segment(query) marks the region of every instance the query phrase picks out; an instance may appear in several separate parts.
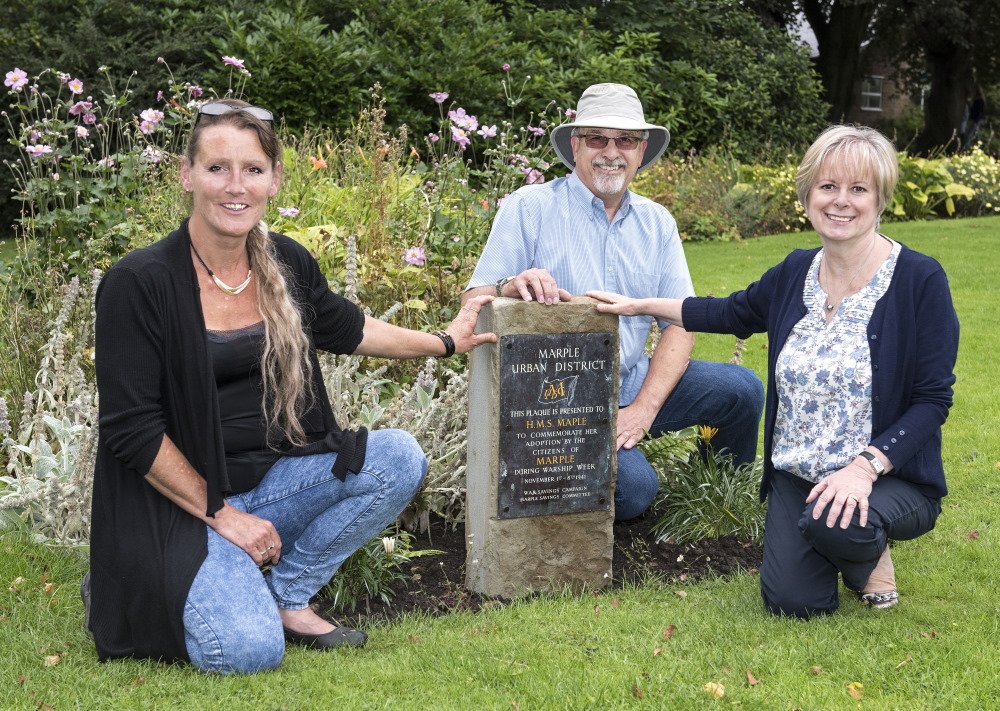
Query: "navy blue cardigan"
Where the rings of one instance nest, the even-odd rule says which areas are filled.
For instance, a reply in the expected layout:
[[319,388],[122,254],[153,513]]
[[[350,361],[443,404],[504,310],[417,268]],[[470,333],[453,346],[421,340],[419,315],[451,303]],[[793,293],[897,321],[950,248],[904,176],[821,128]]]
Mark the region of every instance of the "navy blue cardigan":
[[[959,333],[959,326],[945,273],[937,261],[903,246],[888,290],[876,304],[867,329],[872,361],[872,444],[882,451],[894,467],[892,474],[916,485],[927,497],[940,498],[947,493],[941,453],[941,428],[952,402]],[[725,298],[697,297],[684,300],[682,314],[684,327],[690,331],[729,333],[745,339],[753,333],[767,332],[769,341],[764,440],[764,474],[761,485],[761,498],[765,498],[774,469],[771,459],[777,404],[775,381],[776,360],[794,325],[807,313],[803,298],[805,280],[817,249],[795,251],[744,290],[736,292]]]

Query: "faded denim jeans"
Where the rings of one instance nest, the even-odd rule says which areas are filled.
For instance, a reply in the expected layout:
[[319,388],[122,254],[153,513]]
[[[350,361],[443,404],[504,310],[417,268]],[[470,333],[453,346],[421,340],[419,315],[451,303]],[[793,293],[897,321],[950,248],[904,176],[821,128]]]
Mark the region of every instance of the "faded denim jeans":
[[282,540],[282,557],[265,577],[248,554],[208,527],[208,554],[192,584],[183,612],[186,646],[192,664],[203,671],[226,674],[256,672],[276,668],[283,659],[285,643],[278,609],[304,609],[312,597],[331,579],[345,559],[378,534],[397,517],[419,489],[427,469],[426,458],[413,436],[401,430],[370,431],[365,462],[359,473],[349,473],[343,483],[330,473],[337,454],[282,458],[270,469],[256,489],[226,498],[232,506],[272,522]]

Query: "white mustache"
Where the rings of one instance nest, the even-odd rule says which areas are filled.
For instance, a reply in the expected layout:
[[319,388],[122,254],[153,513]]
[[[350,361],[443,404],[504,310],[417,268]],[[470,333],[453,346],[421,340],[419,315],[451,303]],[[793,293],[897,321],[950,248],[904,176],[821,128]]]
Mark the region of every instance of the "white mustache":
[[617,160],[603,159],[596,159],[592,162],[592,166],[596,168],[604,168],[615,169],[619,168],[623,169],[627,167],[627,162],[621,159]]

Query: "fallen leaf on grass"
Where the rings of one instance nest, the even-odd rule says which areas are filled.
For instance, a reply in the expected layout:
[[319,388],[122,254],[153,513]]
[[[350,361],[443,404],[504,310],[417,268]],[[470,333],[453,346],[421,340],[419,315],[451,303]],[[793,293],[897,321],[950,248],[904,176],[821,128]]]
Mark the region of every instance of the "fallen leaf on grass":
[[145,678],[141,675],[134,678],[132,684],[133,687],[136,688],[143,686],[145,683]]
[[511,704],[511,711],[520,711],[520,706],[517,701],[512,701]]
[[702,689],[715,698],[722,698],[725,694],[725,688],[721,683],[713,682],[707,682]]
[[686,591],[681,590],[677,590],[673,593],[677,596],[681,598],[686,598],[688,594]]
[[49,667],[54,666],[60,663],[63,658],[63,654],[55,654],[46,656],[45,655],[43,662],[44,666]]
[[911,661],[912,661],[912,654],[907,654],[905,658],[899,663],[895,667],[896,671],[900,669]]
[[672,638],[676,632],[676,625],[671,624],[663,629],[662,636],[663,640],[668,640]]
[[632,685],[632,693],[635,698],[640,699],[644,699],[645,694],[637,682]]
[[599,605],[595,605],[594,608],[594,612],[595,616],[599,615],[601,611],[601,606]]
[[37,707],[39,711],[55,711],[54,707],[48,704],[42,703]]
[[22,576],[18,576],[18,577],[14,579],[8,589],[9,592],[16,593],[20,591],[21,587],[25,581]]
[[416,635],[409,635],[408,640],[413,644],[417,645],[421,645],[423,642],[422,638]]
[[23,675],[18,675],[20,676],[17,676],[15,682],[19,685],[23,685],[26,681],[26,677]]
[[754,676],[750,670],[746,670],[746,675],[747,681],[750,686],[755,686],[760,683],[758,679]]
[[612,609],[619,609],[621,602],[620,604],[620,600],[618,597],[614,597],[611,602],[611,605]]
[[653,656],[655,657],[661,654],[662,652],[662,647],[656,646],[653,651]]
[[862,693],[863,685],[861,682],[851,682],[847,687],[848,692],[852,699],[858,701],[862,701],[863,691]]
[[55,592],[57,587],[54,583],[48,582],[43,587],[43,592],[47,595],[51,595]]
[[818,676],[823,673],[823,669],[820,665],[816,665],[809,668],[809,674],[813,676]]
[[926,631],[920,633],[922,637],[929,639],[933,639],[937,636],[937,632],[935,631]]
[[974,530],[969,532],[966,536],[967,539],[972,540],[977,540],[980,538],[980,534],[978,530]]

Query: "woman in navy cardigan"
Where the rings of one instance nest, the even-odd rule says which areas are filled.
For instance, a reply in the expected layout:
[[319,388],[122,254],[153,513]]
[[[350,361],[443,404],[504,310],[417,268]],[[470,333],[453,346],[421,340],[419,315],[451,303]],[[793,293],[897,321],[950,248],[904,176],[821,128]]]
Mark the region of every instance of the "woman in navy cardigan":
[[728,333],[743,337],[766,331],[769,342],[764,467],[760,496],[768,502],[761,580],[762,598],[771,612],[802,617],[835,611],[838,606],[838,577],[870,607],[887,608],[899,603],[887,540],[912,539],[933,529],[946,489],[941,453],[941,428],[952,402],[959,329],[945,273],[936,261],[878,233],[879,218],[892,196],[899,171],[892,143],[872,128],[840,125],[827,129],[808,150],[796,175],[797,194],[822,242],[821,249],[797,250],[751,285],[725,298],[631,299],[604,292],[590,292],[604,313],[655,315],[692,331]]

